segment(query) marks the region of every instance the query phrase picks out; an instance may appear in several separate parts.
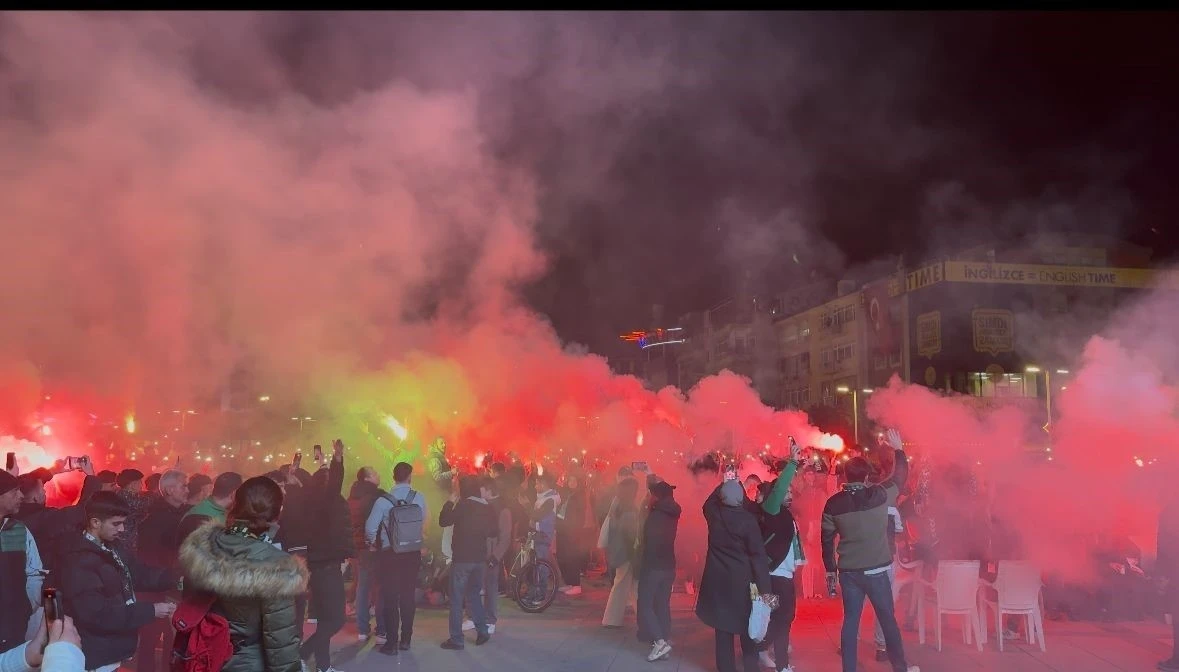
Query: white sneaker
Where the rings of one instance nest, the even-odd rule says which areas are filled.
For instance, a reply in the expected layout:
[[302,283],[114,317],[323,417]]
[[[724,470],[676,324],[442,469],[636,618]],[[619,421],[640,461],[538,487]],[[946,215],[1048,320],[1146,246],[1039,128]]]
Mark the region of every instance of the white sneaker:
[[660,640],[654,643],[651,651],[647,658],[650,663],[665,658],[670,654],[672,647],[665,641]]
[[787,667],[782,669],[783,670],[779,670],[779,672],[794,672],[794,669],[792,665],[788,665]]
[[578,596],[582,594],[582,586],[574,586],[569,588],[565,592],[565,596]]
[[310,618],[306,619],[307,624],[317,625],[318,623],[318,619],[316,618]]
[[573,588],[571,587],[573,586],[564,585],[557,590],[562,593],[566,593]]
[[369,639],[368,635],[362,634],[358,634],[357,638],[359,642],[365,642]]
[[494,634],[496,630],[496,625],[494,624],[488,624],[488,634]]
[[907,672],[920,672],[920,670],[919,666],[913,665],[909,665],[907,668]]
[[776,669],[776,663],[768,650],[759,651],[759,662],[764,667],[772,669]]
[[462,625],[462,630],[466,631],[475,630],[475,625],[472,620],[465,620]]
[[384,635],[378,634],[374,637],[376,637],[377,642],[382,644],[387,643],[388,639],[387,635]]

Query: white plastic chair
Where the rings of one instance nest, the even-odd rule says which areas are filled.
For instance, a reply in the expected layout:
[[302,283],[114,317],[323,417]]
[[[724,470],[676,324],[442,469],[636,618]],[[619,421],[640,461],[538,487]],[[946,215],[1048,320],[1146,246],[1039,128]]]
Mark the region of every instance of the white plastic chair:
[[1042,590],[1043,585],[1039,568],[1029,563],[1013,561],[1001,561],[998,565],[997,578],[993,583],[981,581],[981,585],[994,590],[997,596],[994,601],[986,599],[985,591],[980,596],[980,611],[985,614],[988,607],[995,611],[996,635],[999,642],[999,650],[1003,651],[1004,641],[1002,619],[1003,615],[1022,615],[1027,617],[1027,634],[1029,644],[1036,644],[1037,636],[1042,653],[1047,650],[1043,627]]
[[[936,631],[938,652],[942,650],[942,616],[947,615],[962,615],[965,620],[963,631],[964,643],[971,644],[972,631],[977,648],[981,652],[984,639],[978,601],[980,563],[976,561],[941,561],[938,565],[938,574],[935,582],[921,581],[922,586],[933,590],[937,612]],[[919,643],[925,644],[924,604],[918,603],[918,621]]]
[[[922,589],[921,574],[924,564],[922,560],[916,560],[906,563],[897,559],[895,566],[895,580],[894,593],[899,596],[907,584],[912,586],[910,599],[907,607],[903,613],[898,615],[898,623],[905,622],[912,623],[907,618],[911,615],[915,615],[919,608],[922,597]],[[906,620],[899,618],[903,614]]]

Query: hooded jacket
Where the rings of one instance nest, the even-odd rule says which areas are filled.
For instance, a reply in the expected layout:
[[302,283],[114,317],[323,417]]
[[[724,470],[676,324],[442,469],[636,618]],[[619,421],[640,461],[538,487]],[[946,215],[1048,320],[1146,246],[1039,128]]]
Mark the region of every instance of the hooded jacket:
[[[156,619],[152,602],[136,600],[136,591],[165,591],[175,586],[175,576],[170,572],[146,567],[115,549],[104,549],[80,532],[67,538],[62,549],[62,574],[60,580],[63,611],[74,619],[86,658],[86,668],[91,670],[128,659],[135,654],[138,640],[138,629]],[[130,573],[130,585],[124,580],[125,575],[119,559]]]
[[743,633],[747,631],[752,604],[749,585],[755,583],[760,594],[771,593],[768,560],[757,519],[744,508],[742,493],[734,493],[735,503],[725,504],[722,498],[722,485],[713,492],[702,507],[708,530],[707,554],[696,607],[696,614],[703,623],[716,630],[728,633]]
[[280,550],[265,540],[234,533],[215,523],[207,523],[185,539],[180,550],[180,563],[185,576],[185,589],[214,592],[218,599],[212,608],[228,621],[235,653],[222,672],[298,672],[301,668],[299,653],[301,633],[296,623],[295,599],[306,591],[308,574],[303,561]]

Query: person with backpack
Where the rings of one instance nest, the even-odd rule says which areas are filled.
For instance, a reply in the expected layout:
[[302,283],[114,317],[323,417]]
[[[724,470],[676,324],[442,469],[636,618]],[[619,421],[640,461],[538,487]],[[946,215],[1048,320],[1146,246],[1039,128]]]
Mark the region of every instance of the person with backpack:
[[295,599],[306,591],[309,574],[303,561],[277,548],[271,539],[285,499],[281,487],[268,477],[255,477],[244,481],[235,493],[224,524],[209,522],[184,539],[180,552],[180,563],[184,576],[184,596],[172,621],[177,631],[172,670],[178,672],[301,672],[300,652],[301,630],[295,616]]
[[389,493],[375,500],[365,525],[365,534],[367,545],[377,553],[378,580],[383,600],[388,639],[379,651],[386,655],[397,655],[399,651],[408,651],[410,647],[416,610],[415,591],[421,563],[421,552],[424,542],[424,524],[427,514],[426,500],[423,495],[411,487],[413,467],[404,461],[395,465],[393,472],[394,486]]

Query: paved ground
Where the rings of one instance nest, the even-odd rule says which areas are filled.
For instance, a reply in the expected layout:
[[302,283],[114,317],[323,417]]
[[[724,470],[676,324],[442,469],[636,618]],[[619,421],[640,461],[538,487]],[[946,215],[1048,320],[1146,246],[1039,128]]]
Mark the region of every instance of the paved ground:
[[[622,631],[600,628],[601,610],[605,600],[604,588],[594,587],[581,597],[563,600],[541,615],[527,615],[506,600],[501,601],[499,629],[487,646],[473,646],[474,633],[468,633],[468,647],[455,653],[438,648],[447,633],[446,612],[440,609],[419,609],[413,650],[393,658],[379,655],[371,642],[360,647],[351,623],[336,639],[333,665],[347,672],[420,671],[524,672],[529,669],[550,672],[702,672],[714,670],[713,635],[694,618],[692,598],[682,594],[673,595],[673,652],[670,661],[647,663],[645,657],[650,648],[636,641],[633,614]],[[930,626],[926,646],[918,645],[916,632],[904,632],[909,660],[926,672],[1125,672],[1154,670],[1156,662],[1170,655],[1170,627],[1160,623],[1110,624],[1046,622],[1047,653],[1024,642],[1008,642],[1005,653],[998,653],[993,635],[982,653],[963,644],[957,617],[947,617],[943,652],[936,651]],[[798,672],[840,672],[837,652],[841,613],[837,601],[801,601],[792,634],[795,651],[791,661]],[[870,624],[865,623],[859,670],[888,672],[888,663],[877,663],[872,656]]]

